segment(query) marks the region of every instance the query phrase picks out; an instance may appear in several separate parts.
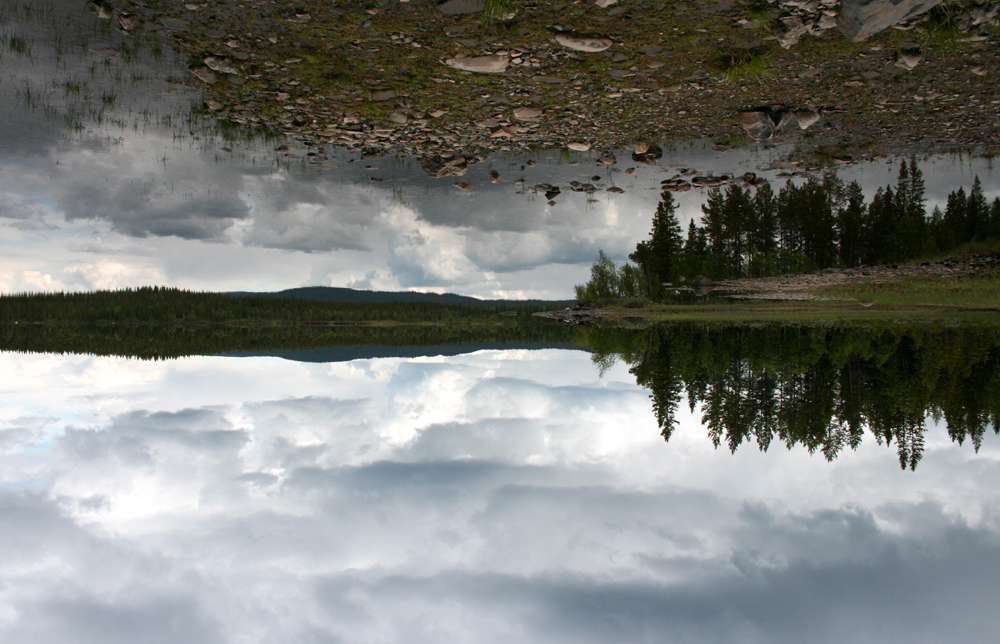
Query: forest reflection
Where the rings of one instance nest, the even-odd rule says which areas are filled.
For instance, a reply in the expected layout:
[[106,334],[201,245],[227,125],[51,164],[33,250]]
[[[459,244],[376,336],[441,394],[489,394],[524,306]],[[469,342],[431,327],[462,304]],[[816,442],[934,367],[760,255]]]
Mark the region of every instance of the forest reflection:
[[663,325],[640,331],[589,329],[580,331],[602,373],[619,359],[627,363],[638,384],[650,390],[653,409],[665,440],[669,441],[677,423],[676,413],[684,395],[693,413],[700,404],[702,422],[716,447],[723,445],[734,452],[741,444],[755,442],[762,451],[779,442],[790,449],[799,445],[832,461],[847,448],[856,449],[867,433],[880,444],[895,446],[902,469],[915,469],[923,454],[928,418],[945,421],[950,438],[962,445],[968,439],[978,452],[988,428],[998,433],[1000,414],[1000,329],[993,327],[756,325]]

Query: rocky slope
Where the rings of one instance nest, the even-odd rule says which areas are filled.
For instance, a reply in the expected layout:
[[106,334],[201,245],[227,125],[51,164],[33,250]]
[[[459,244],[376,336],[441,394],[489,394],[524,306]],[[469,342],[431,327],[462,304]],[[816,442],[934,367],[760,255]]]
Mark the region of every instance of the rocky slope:
[[[129,0],[116,8],[101,0],[99,9],[121,29],[163,31],[190,57],[192,81],[206,87],[205,110],[237,126],[285,133],[311,146],[310,162],[322,165],[324,146],[337,145],[372,153],[392,152],[424,157],[432,168],[471,163],[495,151],[563,147],[576,150],[620,148],[625,145],[712,138],[720,147],[787,141],[800,143],[800,154],[833,158],[962,150],[990,154],[1000,148],[1000,130],[996,117],[1000,94],[995,63],[1000,50],[996,2],[964,2],[946,12],[924,13],[857,43],[840,32],[845,29],[857,39],[868,35],[851,29],[850,10],[879,4],[870,0],[798,0],[689,2],[627,1],[514,3],[517,11],[501,20],[483,18],[478,1],[376,0],[332,3],[250,0]],[[937,3],[902,0],[920,6]]]

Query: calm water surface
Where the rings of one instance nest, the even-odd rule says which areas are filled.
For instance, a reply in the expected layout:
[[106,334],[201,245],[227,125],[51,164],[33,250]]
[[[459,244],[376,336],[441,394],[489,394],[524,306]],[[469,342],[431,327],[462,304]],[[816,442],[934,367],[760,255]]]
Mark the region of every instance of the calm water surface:
[[646,394],[621,362],[599,374],[586,351],[487,350],[458,356],[303,363],[268,357],[196,357],[159,362],[75,355],[1,353],[0,443],[2,447],[0,632],[6,642],[494,642],[671,641],[716,642],[946,641],[956,634],[987,641],[998,624],[992,607],[1000,558],[1000,450],[988,437],[978,451],[950,440],[943,425],[929,418],[923,457],[915,471],[901,470],[895,451],[868,438],[833,462],[800,448],[715,450],[702,425],[700,408],[680,404],[673,436],[665,443]]

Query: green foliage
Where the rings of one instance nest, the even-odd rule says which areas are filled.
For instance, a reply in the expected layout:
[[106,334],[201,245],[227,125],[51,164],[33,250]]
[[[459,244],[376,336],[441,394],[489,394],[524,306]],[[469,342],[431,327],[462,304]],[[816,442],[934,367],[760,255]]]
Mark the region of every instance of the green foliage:
[[482,14],[485,19],[492,20],[499,20],[510,14],[515,13],[520,3],[516,0],[484,0],[483,5]]
[[951,51],[956,49],[963,34],[958,23],[960,12],[956,2],[944,2],[934,7],[928,12],[927,17],[922,26],[924,35],[923,40],[923,46],[935,46],[943,51]]
[[659,298],[659,284],[702,274],[716,280],[818,270],[839,265],[853,267],[865,264],[894,264],[912,260],[974,242],[1000,242],[1000,198],[987,202],[978,176],[968,196],[963,187],[949,195],[947,209],[927,217],[922,173],[914,159],[901,161],[897,184],[879,189],[868,204],[857,182],[846,185],[833,173],[811,178],[800,186],[788,181],[776,195],[766,183],[753,192],[738,185],[711,190],[702,208],[701,226],[691,222],[685,239],[681,237],[668,192],[656,210],[650,239],[640,242],[630,257],[644,273],[650,298]]
[[640,332],[592,328],[579,331],[581,341],[591,346],[595,363],[606,369],[618,358],[629,364],[638,384],[650,389],[654,410],[665,439],[669,440],[683,392],[692,409],[701,404],[702,419],[714,444],[735,451],[741,444],[754,441],[763,452],[778,441],[788,448],[799,445],[832,461],[846,449],[857,449],[867,431],[879,444],[895,442],[901,468],[914,469],[922,456],[927,415],[945,419],[951,439],[961,444],[968,439],[978,451],[989,427],[1000,433],[1000,331],[997,327],[863,326],[800,326],[780,324],[744,326],[698,324],[661,326]]
[[649,239],[638,243],[635,250],[629,257],[637,266],[644,278],[647,295],[654,298],[659,296],[663,283],[675,281],[679,277],[681,251],[684,243],[679,223],[676,216],[676,205],[670,192],[663,192],[654,215]]
[[723,73],[726,81],[732,83],[742,80],[760,82],[772,75],[767,67],[770,56],[769,52],[761,52],[743,52],[724,55],[715,61],[717,66]]
[[0,322],[112,324],[302,324],[325,323],[423,323],[434,324],[454,322],[492,323],[530,318],[530,312],[550,308],[541,304],[522,306],[499,304],[492,306],[417,301],[413,302],[344,302],[272,297],[259,295],[239,296],[215,293],[200,293],[161,287],[142,288],[84,293],[57,293],[0,295]]
[[591,268],[591,278],[586,284],[576,285],[574,289],[577,301],[581,303],[589,303],[616,300],[641,298],[645,291],[645,281],[639,268],[627,263],[620,267],[616,267],[615,263],[600,249],[598,257]]
[[934,275],[906,277],[884,283],[862,283],[831,286],[821,289],[820,293],[840,299],[876,302],[881,305],[898,306],[933,303],[936,307],[1000,310],[1000,272],[988,271],[965,275],[961,275],[942,278]]

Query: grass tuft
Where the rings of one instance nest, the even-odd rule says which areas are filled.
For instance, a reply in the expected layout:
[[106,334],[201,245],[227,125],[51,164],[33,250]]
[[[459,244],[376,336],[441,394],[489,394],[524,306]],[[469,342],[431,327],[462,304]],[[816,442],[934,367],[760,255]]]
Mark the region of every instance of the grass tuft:
[[504,17],[516,12],[518,4],[516,0],[484,0],[482,12],[483,17],[489,20],[502,20]]
[[772,74],[766,67],[771,54],[765,52],[746,52],[735,54],[727,54],[718,59],[718,65],[723,72],[727,82],[733,83],[742,80],[749,80],[760,82]]

